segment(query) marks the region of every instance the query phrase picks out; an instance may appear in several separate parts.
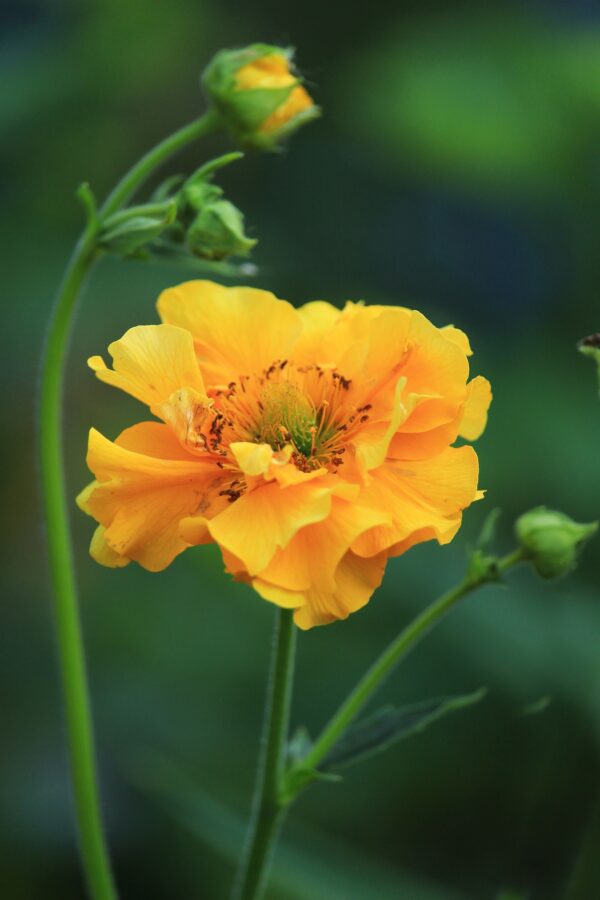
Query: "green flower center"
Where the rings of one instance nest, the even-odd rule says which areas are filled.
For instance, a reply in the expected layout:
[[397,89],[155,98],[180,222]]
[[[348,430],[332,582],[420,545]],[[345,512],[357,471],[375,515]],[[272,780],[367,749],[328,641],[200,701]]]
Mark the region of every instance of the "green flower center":
[[270,444],[274,450],[279,450],[291,442],[300,454],[308,458],[313,453],[317,426],[317,414],[311,401],[292,383],[279,383],[267,384],[261,393],[259,406],[261,410],[261,417],[257,424],[256,441]]

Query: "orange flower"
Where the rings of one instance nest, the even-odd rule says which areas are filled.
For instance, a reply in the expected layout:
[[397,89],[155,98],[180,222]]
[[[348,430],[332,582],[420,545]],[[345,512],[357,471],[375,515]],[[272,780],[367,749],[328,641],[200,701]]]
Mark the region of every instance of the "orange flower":
[[134,327],[109,347],[114,367],[109,370],[99,356],[88,361],[98,378],[135,396],[161,421],[144,421],[122,432],[114,443],[91,429],[87,462],[96,479],[78,498],[79,505],[100,523],[91,544],[92,557],[106,566],[121,566],[133,559],[152,572],[166,568],[187,546],[218,542],[228,571],[274,604],[295,609],[295,621],[301,629],[343,618],[366,604],[382,578],[387,559],[424,540],[448,543],[460,527],[462,510],[479,497],[477,456],[470,446],[452,447],[458,436],[474,440],[484,428],[491,395],[489,383],[480,376],[468,382],[469,339],[452,326],[438,329],[418,312],[402,308],[348,303],[343,312],[322,301],[296,309],[266,291],[195,281],[164,291],[157,302],[162,325]]

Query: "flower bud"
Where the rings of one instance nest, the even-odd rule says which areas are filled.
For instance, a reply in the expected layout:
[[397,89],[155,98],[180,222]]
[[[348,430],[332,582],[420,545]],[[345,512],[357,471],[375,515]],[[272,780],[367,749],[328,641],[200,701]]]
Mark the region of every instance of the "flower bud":
[[240,50],[222,50],[215,56],[203,74],[202,81],[209,96],[229,129],[243,146],[263,150],[274,149],[279,142],[303,124],[317,117],[321,113],[292,69],[293,50],[262,44],[255,44]]
[[583,545],[597,530],[599,523],[581,524],[575,522],[563,513],[538,507],[522,515],[516,522],[515,531],[518,541],[540,576],[544,578],[554,578],[566,573],[576,566],[579,553]]
[[184,183],[178,195],[178,225],[183,231],[189,251],[196,256],[211,260],[221,260],[231,255],[245,256],[258,241],[246,236],[244,232],[244,217],[240,210],[229,201],[223,198],[223,190],[212,182],[212,177],[217,169],[243,155],[236,152],[214,160],[201,168]]
[[205,205],[199,212],[187,230],[187,245],[192,253],[205,259],[220,260],[233,255],[241,256],[246,255],[257,242],[244,234],[244,222],[242,213],[228,200],[217,199]]

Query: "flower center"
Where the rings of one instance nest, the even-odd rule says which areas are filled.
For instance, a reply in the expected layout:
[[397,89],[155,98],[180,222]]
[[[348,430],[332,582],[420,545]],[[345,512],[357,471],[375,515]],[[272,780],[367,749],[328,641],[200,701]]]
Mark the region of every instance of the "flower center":
[[201,414],[196,416],[195,410],[186,409],[183,423],[186,446],[201,454],[207,452],[219,458],[216,464],[221,468],[230,468],[229,445],[233,442],[245,441],[269,444],[276,452],[292,446],[291,462],[305,473],[324,466],[334,472],[342,465],[348,442],[369,418],[370,403],[356,406],[350,391],[351,382],[333,368],[316,365],[298,366],[287,360],[277,360],[260,374],[238,376],[238,380],[210,388],[210,403],[202,406]]
[[315,446],[315,436],[317,432],[317,414],[312,403],[295,384],[288,382],[266,383],[260,394],[258,405],[260,412],[260,417],[256,427],[255,440],[261,443],[268,443],[275,450],[281,450],[286,444],[293,443],[297,451],[307,458],[313,453]]

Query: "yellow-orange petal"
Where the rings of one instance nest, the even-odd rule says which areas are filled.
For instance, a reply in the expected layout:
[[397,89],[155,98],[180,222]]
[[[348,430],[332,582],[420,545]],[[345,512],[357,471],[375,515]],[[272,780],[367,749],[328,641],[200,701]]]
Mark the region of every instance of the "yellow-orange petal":
[[196,358],[192,336],[183,329],[170,325],[139,326],[129,329],[121,339],[109,345],[108,349],[113,361],[113,369],[108,369],[100,356],[91,357],[87,362],[100,380],[123,390],[153,409],[168,399],[172,393],[186,386],[206,397],[204,384]]
[[403,400],[403,395],[406,384],[406,378],[402,377],[397,382],[394,394],[393,408],[388,421],[373,422],[361,429],[353,441],[358,464],[365,472],[382,465],[387,455],[391,441],[401,424],[405,422],[410,413],[410,409]]
[[[93,429],[90,433],[87,462],[97,480],[78,497],[79,504],[105,528],[104,539],[116,554],[135,560],[150,571],[158,571],[164,568],[188,545],[179,535],[179,524],[182,519],[210,508],[218,496],[219,475],[215,476],[215,467],[190,456],[187,460],[160,458],[131,450],[110,441]],[[124,441],[130,443],[147,438],[146,428],[138,429],[137,433]]]
[[294,619],[297,626],[304,630],[345,618],[368,603],[374,591],[381,584],[388,556],[384,552],[368,559],[359,557],[349,550],[338,565],[336,572],[336,590],[330,594],[311,590],[307,595],[305,604],[295,610]]
[[492,398],[491,386],[488,380],[481,376],[477,376],[467,384],[467,397],[460,422],[459,431],[460,435],[470,441],[476,440],[483,432],[487,423],[487,414]]
[[170,427],[164,423],[153,421],[145,421],[131,426],[120,433],[114,442],[117,446],[130,451],[159,459],[191,462],[190,453],[183,447]]
[[167,423],[173,431],[181,445],[190,453],[206,453],[206,441],[202,428],[207,419],[212,403],[205,395],[192,388],[182,387],[171,394],[167,400],[153,407],[153,412]]
[[214,540],[242,561],[251,576],[257,575],[268,565],[278,548],[285,547],[296,533],[309,524],[323,520],[330,514],[332,492],[336,489],[335,480],[312,479],[289,487],[284,492],[277,481],[263,483],[243,496],[210,521],[207,526]]
[[326,301],[312,301],[297,309],[297,314],[303,326],[294,350],[294,361],[300,365],[320,365],[324,367],[335,366],[337,362],[334,348],[334,344],[331,340],[333,330],[340,318],[341,311]]
[[472,355],[472,349],[467,335],[461,330],[451,325],[441,327],[440,331],[444,337],[455,343],[467,357]]
[[191,281],[166,290],[160,295],[157,306],[161,320],[188,330],[193,337],[200,366],[207,384],[226,384],[240,376],[260,372],[277,360],[289,359],[301,330],[301,324],[295,309],[288,303],[275,297],[272,293],[252,288],[238,287],[227,288],[209,281]]
[[89,550],[91,557],[101,565],[111,568],[120,568],[128,565],[131,561],[128,557],[120,555],[107,543],[105,536],[105,530],[104,526],[100,525],[95,530],[92,539]]
[[457,415],[454,420],[421,432],[406,432],[401,429],[394,435],[388,449],[388,457],[398,460],[408,460],[428,458],[438,455],[455,441],[458,435],[459,427],[459,419]]
[[389,510],[362,506],[341,496],[333,496],[330,513],[326,519],[307,526],[298,531],[285,547],[278,549],[267,566],[258,573],[261,580],[293,592],[315,590],[321,593],[333,593],[336,589],[336,569],[352,544],[363,533],[368,532],[376,526],[391,523],[392,519]]
[[282,53],[268,53],[251,61],[238,69],[235,75],[235,85],[237,90],[270,89],[286,87],[295,83],[298,79],[290,72],[290,59]]
[[301,113],[314,107],[314,103],[311,97],[303,86],[299,84],[293,89],[285,100],[278,106],[274,112],[263,121],[258,131],[265,134],[271,134],[276,132],[284,127],[293,119]]
[[[239,442],[234,442],[230,444],[230,449],[239,467],[244,474],[251,476],[267,475],[275,456],[275,452],[269,444],[265,443]],[[291,453],[291,448],[286,460],[281,463],[287,462]]]
[[465,399],[469,366],[465,350],[442,329],[438,329],[421,314],[415,311],[412,315],[409,339],[411,347],[401,371],[407,379],[407,392],[426,398],[414,406],[414,410],[402,427],[404,432],[420,432],[451,422],[456,418]]
[[448,543],[454,536],[460,523],[462,510],[480,497],[477,490],[478,468],[477,456],[471,447],[465,446],[459,448],[449,447],[434,458],[395,462],[389,460],[373,473],[361,492],[359,502],[380,509],[391,510],[393,517],[391,525],[376,528],[360,536],[351,546],[358,555],[368,556],[400,544],[419,532],[422,541],[435,537],[440,544]]

